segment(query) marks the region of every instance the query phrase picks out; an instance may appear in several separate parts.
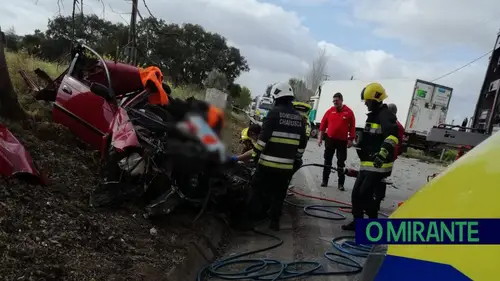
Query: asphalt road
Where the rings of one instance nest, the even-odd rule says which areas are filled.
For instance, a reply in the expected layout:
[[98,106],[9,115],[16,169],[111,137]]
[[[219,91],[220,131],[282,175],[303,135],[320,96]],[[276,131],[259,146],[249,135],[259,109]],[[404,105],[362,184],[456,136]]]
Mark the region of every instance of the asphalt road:
[[[315,218],[305,215],[302,209],[288,205],[284,207],[284,213],[281,224],[281,230],[277,234],[284,242],[283,246],[265,253],[260,253],[250,257],[259,258],[272,258],[288,262],[303,260],[319,261],[323,264],[323,268],[332,271],[345,270],[346,268],[327,261],[322,255],[327,251],[332,251],[331,239],[338,236],[353,235],[353,232],[343,232],[340,227],[345,221],[333,221]],[[420,162],[414,159],[400,158],[396,161],[390,181],[394,184],[387,191],[386,198],[382,204],[382,211],[389,214],[397,207],[397,203],[403,201],[409,197],[427,182],[427,176],[443,170],[441,166]],[[322,170],[316,167],[303,167],[294,177],[292,183],[298,191],[316,196],[332,198],[350,203],[350,197],[355,178],[347,178],[345,185],[345,191],[338,191],[337,186],[337,176],[333,174],[330,179],[329,186],[325,188],[320,186]],[[241,233],[236,236],[226,254],[229,255],[265,247],[274,241],[267,238],[250,233]],[[318,147],[316,140],[312,139],[308,144],[304,158],[304,164],[311,163],[323,163],[323,147]],[[317,276],[300,279],[313,281],[350,280],[355,280],[355,276]],[[357,155],[354,149],[349,149],[346,167],[359,168]],[[314,204],[328,204],[299,197],[295,195],[288,198],[289,200],[303,205]],[[266,223],[258,229],[268,231]],[[357,258],[360,263],[365,261],[361,258]],[[348,220],[351,214],[345,214]]]

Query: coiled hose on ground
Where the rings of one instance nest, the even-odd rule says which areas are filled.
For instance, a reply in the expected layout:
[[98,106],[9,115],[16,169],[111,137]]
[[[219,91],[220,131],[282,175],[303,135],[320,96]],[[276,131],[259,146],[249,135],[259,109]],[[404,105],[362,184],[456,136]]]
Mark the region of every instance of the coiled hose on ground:
[[[332,247],[339,252],[329,251],[324,253],[324,257],[328,260],[334,263],[345,266],[346,270],[330,271],[323,271],[321,263],[314,261],[303,261],[285,262],[274,259],[262,258],[244,258],[254,254],[268,251],[279,247],[283,245],[284,241],[276,235],[259,231],[254,229],[253,231],[257,234],[274,239],[276,243],[264,248],[241,253],[220,259],[211,264],[204,267],[198,272],[197,281],[209,280],[211,277],[228,280],[261,280],[274,281],[309,276],[353,275],[361,272],[364,267],[352,257],[367,257],[373,247],[369,245],[360,245],[354,243],[354,236],[342,236],[331,239]],[[338,211],[347,211],[351,208],[350,204],[333,199],[328,198],[316,197],[291,190],[289,191],[303,197],[335,203],[339,205],[308,205],[304,206],[285,200],[285,202],[293,206],[303,208],[305,214],[313,217],[330,220],[345,220],[346,216]],[[300,167],[314,166],[324,168],[326,165],[316,164],[305,164]],[[313,212],[325,212],[330,215],[318,215]],[[293,270],[299,266],[307,269]],[[387,217],[387,215],[380,213],[380,215]],[[332,172],[337,171],[333,167]],[[234,267],[241,269],[236,271]]]

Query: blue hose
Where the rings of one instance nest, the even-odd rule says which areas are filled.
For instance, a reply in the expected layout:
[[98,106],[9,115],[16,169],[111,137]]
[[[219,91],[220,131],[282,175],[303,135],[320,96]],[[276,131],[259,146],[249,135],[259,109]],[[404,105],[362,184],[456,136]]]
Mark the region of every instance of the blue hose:
[[[272,238],[276,240],[276,244],[260,249],[242,253],[216,261],[212,264],[206,266],[200,270],[197,277],[197,281],[207,280],[212,277],[228,280],[264,280],[275,281],[307,276],[322,276],[345,275],[351,275],[356,274],[362,271],[362,266],[359,262],[348,256],[332,252],[327,252],[324,254],[325,258],[332,262],[343,265],[349,269],[336,271],[321,271],[322,266],[321,263],[314,261],[297,261],[288,263],[274,259],[261,258],[247,259],[240,259],[246,256],[261,252],[265,252],[281,246],[284,241],[275,235],[254,230],[256,234]],[[343,245],[348,242],[338,243],[337,241],[345,239],[352,239],[352,236],[344,236],[333,239],[337,242],[332,242],[333,246],[342,249],[349,247]],[[239,267],[246,266],[238,271],[232,270],[222,271],[235,265]],[[292,269],[297,266],[306,266],[306,268],[299,271]],[[352,252],[357,253],[357,247],[353,246]],[[344,253],[349,253],[349,250],[343,250]],[[360,248],[359,251],[364,251],[364,248]]]
[[[372,249],[372,245],[365,245],[355,244],[354,240],[354,236],[341,236],[332,239],[331,243],[333,247],[338,253],[331,251],[324,253],[324,257],[330,261],[348,268],[344,270],[332,271],[321,271],[322,267],[321,263],[314,261],[297,261],[288,263],[274,259],[261,258],[243,259],[244,257],[258,253],[265,252],[279,247],[283,245],[284,241],[275,235],[259,231],[254,229],[254,233],[276,240],[276,243],[264,248],[241,253],[218,260],[211,264],[204,267],[198,272],[196,281],[204,281],[213,278],[217,278],[227,280],[257,280],[272,281],[289,279],[308,276],[317,276],[352,275],[360,273],[363,269],[362,264],[350,257],[357,257],[366,258]],[[310,205],[304,206],[285,200],[286,203],[293,206],[302,208],[306,215],[318,218],[337,221],[346,219],[346,216],[333,210],[340,208],[349,209],[349,206],[339,205]],[[238,271],[232,269],[225,271],[222,269],[228,269],[232,266],[245,267]],[[307,268],[300,271],[293,270],[292,268],[297,266],[307,266]],[[320,164],[307,164],[300,167],[308,166],[325,167]],[[319,215],[313,212],[322,212],[329,215]]]
[[[363,268],[361,264],[350,256],[355,257],[366,258],[373,247],[370,245],[355,244],[354,240],[354,236],[341,236],[332,239],[331,243],[334,249],[339,252],[329,251],[324,253],[324,257],[330,261],[348,268],[344,270],[334,271],[321,271],[322,266],[321,263],[314,261],[297,261],[288,263],[274,259],[259,258],[247,259],[241,259],[246,256],[275,249],[283,245],[283,240],[275,235],[255,230],[252,230],[257,234],[274,239],[276,243],[264,248],[242,253],[221,259],[201,269],[198,274],[197,281],[201,281],[208,280],[212,277],[227,280],[261,280],[270,281],[283,280],[300,277],[313,276],[353,275],[361,272]],[[302,208],[307,215],[328,220],[345,220],[346,218],[343,214],[330,210],[349,207],[338,205],[312,205],[302,206],[298,204],[286,201],[290,205]],[[314,214],[310,211],[321,211],[335,216],[323,216]],[[228,269],[232,266],[240,267],[245,266],[242,270],[236,271],[232,269],[225,271],[222,269]],[[292,270],[296,266],[307,266],[307,268],[300,271]]]

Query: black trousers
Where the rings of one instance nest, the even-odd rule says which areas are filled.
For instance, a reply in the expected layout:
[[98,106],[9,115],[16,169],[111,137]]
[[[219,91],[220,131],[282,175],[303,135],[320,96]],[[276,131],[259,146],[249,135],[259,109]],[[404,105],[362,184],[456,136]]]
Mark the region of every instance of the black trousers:
[[[335,152],[337,153],[337,168],[341,169],[345,168],[345,162],[347,158],[347,141],[329,138],[330,137],[325,136],[324,164],[325,166],[331,166]],[[325,168],[323,170],[323,182],[327,183],[331,172],[331,168]],[[345,177],[344,173],[338,173],[338,183],[343,186],[345,182]]]
[[351,201],[352,205],[352,212],[354,219],[363,218],[365,212],[369,218],[377,218],[378,212],[380,209],[380,205],[385,196],[386,188],[386,184],[382,182],[386,175],[379,173],[368,171],[360,171],[357,178],[352,191]]
[[263,167],[259,165],[254,175],[252,183],[252,190],[249,202],[248,203],[248,208],[251,219],[260,219],[265,218],[268,212],[271,220],[277,221],[281,218],[283,202],[286,196],[290,180],[293,174],[293,170],[286,170]]

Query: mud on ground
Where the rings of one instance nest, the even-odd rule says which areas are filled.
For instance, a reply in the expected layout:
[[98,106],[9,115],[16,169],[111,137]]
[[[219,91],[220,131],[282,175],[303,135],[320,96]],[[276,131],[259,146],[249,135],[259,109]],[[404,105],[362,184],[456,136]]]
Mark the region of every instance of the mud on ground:
[[[194,227],[190,222],[194,216],[190,214],[180,214],[167,218],[156,225],[142,217],[143,211],[133,207],[117,210],[96,210],[89,207],[88,200],[90,193],[96,185],[99,163],[99,154],[81,148],[81,143],[64,128],[51,122],[27,122],[23,124],[14,124],[0,120],[4,124],[19,138],[34,159],[50,179],[49,187],[32,186],[16,180],[0,179],[0,276],[5,280],[165,280],[168,272],[177,265],[183,263],[188,255],[189,244],[200,239],[200,235],[213,228],[214,218],[204,215]],[[240,132],[245,124],[232,118],[227,130],[233,147],[237,144]]]

